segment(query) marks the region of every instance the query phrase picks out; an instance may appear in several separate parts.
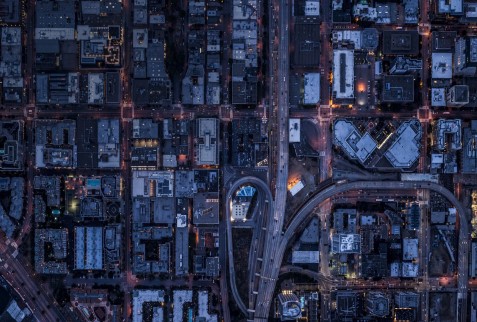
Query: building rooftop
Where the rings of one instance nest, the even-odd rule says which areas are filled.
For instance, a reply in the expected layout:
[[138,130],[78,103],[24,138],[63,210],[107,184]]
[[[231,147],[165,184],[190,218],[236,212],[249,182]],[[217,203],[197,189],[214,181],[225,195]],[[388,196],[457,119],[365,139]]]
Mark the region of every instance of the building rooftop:
[[194,195],[193,204],[194,202],[193,221],[194,225],[209,224],[219,224],[219,197],[218,193],[198,193]]
[[389,299],[384,293],[378,292],[369,292],[366,297],[366,308],[369,313],[373,316],[382,317],[389,315],[390,307],[389,303]]
[[446,89],[444,88],[432,88],[431,91],[431,105],[437,107],[442,107],[446,106]]
[[461,119],[439,119],[435,126],[435,131],[436,137],[435,146],[437,150],[459,150],[462,148]]
[[75,269],[80,270],[103,270],[103,227],[77,227],[75,229]]
[[191,290],[174,290],[173,293],[173,321],[182,321],[185,313],[184,312],[185,307],[183,306],[187,303],[192,303],[193,297],[193,291]]
[[356,292],[348,291],[336,291],[336,307],[337,313],[343,321],[346,317],[356,317],[358,312],[358,308],[359,304],[358,299],[358,295]]
[[350,99],[354,98],[354,50],[333,50],[333,95],[338,99]]
[[176,226],[175,239],[174,248],[175,246],[175,276],[181,276],[189,274],[189,236],[187,218],[187,214],[178,214],[176,218],[177,222]]
[[385,75],[383,81],[383,102],[400,102],[404,103],[409,102],[414,102],[414,92],[415,88],[414,83],[414,75]]
[[[66,260],[67,254],[67,248],[68,232],[66,228],[64,229],[35,229],[35,272],[42,274],[65,274],[68,272]],[[52,249],[48,257],[45,254],[46,243],[49,243]]]
[[304,96],[303,103],[306,105],[314,105],[319,103],[320,99],[320,82],[321,74],[319,73],[305,73],[304,76]]
[[417,277],[419,274],[419,265],[415,263],[409,262],[403,262],[402,265],[402,277],[411,278]]
[[319,33],[315,32],[319,25],[311,23],[296,23],[295,26],[293,41],[294,41],[294,48],[293,61],[294,65],[301,66],[315,66],[319,65],[320,61],[320,51],[321,47],[320,42],[320,37]]
[[452,53],[432,53],[432,78],[437,79],[448,79],[452,78]]
[[198,315],[195,319],[202,322],[217,322],[218,320],[217,315],[215,314],[210,314],[209,311],[209,295],[207,291],[198,291]]
[[361,236],[358,234],[336,234],[332,236],[332,252],[338,254],[346,254],[361,253]]
[[417,55],[419,52],[419,35],[417,31],[408,31],[402,30],[396,31],[392,30],[383,31],[383,53],[386,55]]
[[419,159],[422,133],[422,128],[420,122],[416,119],[402,123],[399,127],[395,136],[397,136],[391,146],[385,154],[386,157],[393,166],[397,168],[409,168]]
[[35,123],[36,167],[40,168],[49,167],[61,167],[72,168],[76,167],[76,139],[75,141],[76,123],[74,120],[49,120],[44,119],[40,120],[36,120]]
[[71,0],[59,1],[42,0],[36,2],[35,13],[35,18],[36,28],[54,29],[58,29],[62,28],[67,29],[74,29],[76,25],[75,2]]
[[395,292],[394,298],[396,306],[400,308],[418,308],[420,302],[418,293],[407,291],[401,291],[396,293]]
[[300,123],[301,125],[300,119],[289,119],[289,142],[292,143],[296,142],[300,142],[300,135],[301,137],[300,128]]
[[0,169],[3,171],[14,171],[23,169],[24,151],[24,121],[13,120],[11,121],[5,120],[0,122],[0,139],[3,144],[0,148]]
[[477,173],[477,121],[473,120],[470,127],[464,128],[463,146],[462,157],[462,173]]
[[133,119],[133,138],[136,139],[158,139],[159,137],[159,127],[158,123],[151,119]]
[[298,251],[296,250],[292,252],[292,264],[318,264],[319,262],[319,251]]
[[419,255],[418,244],[418,239],[406,238],[405,237],[402,241],[403,245],[403,260],[413,260],[417,259]]
[[197,131],[196,135],[197,143],[197,152],[196,165],[219,165],[218,154],[218,147],[217,149],[219,131],[218,120],[214,118],[198,118],[197,121]]
[[98,123],[98,168],[119,168],[120,164],[120,146],[119,142],[120,138],[120,124],[119,119],[101,119],[97,121]]
[[442,14],[459,15],[463,13],[463,1],[461,0],[438,0],[437,5],[437,13]]
[[458,32],[453,31],[433,31],[432,34],[432,46],[433,52],[450,52],[454,50],[457,33]]
[[132,298],[132,322],[143,322],[145,317],[144,314],[144,304],[149,302],[158,303],[164,303],[165,299],[164,300],[165,292],[162,290],[141,290],[135,289],[137,290],[133,290]]
[[20,10],[21,6],[19,0],[7,0],[1,3],[0,6],[0,19],[5,22],[8,23],[18,23],[20,19]]
[[170,171],[137,170],[132,172],[132,197],[174,197],[174,172]]
[[341,146],[347,153],[350,157],[358,160],[363,163],[367,160],[374,150],[376,149],[377,145],[373,138],[367,132],[363,135],[360,134],[358,130],[351,121],[345,120],[337,120],[334,124],[334,138],[335,142]]

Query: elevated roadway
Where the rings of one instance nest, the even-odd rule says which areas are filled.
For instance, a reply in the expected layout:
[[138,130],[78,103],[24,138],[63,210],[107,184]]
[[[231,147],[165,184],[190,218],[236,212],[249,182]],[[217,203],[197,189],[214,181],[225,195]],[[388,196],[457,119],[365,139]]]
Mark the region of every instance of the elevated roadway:
[[[273,61],[274,66],[274,70],[271,76],[275,83],[275,94],[273,98],[277,97],[276,113],[271,115],[275,115],[272,122],[275,124],[274,139],[278,148],[275,152],[274,156],[276,164],[274,176],[275,190],[273,209],[267,222],[263,261],[262,266],[256,299],[250,310],[251,315],[255,321],[268,321],[268,313],[273,294],[274,288],[268,287],[271,283],[275,286],[275,281],[271,279],[274,272],[272,268],[276,266],[276,250],[283,226],[287,194],[288,166],[289,153],[288,126],[289,102],[288,96],[289,82],[289,33],[288,29],[289,19],[289,1],[285,0],[274,0],[271,4],[270,11],[273,12],[270,19],[270,35],[277,31],[278,41],[278,62]],[[274,22],[278,18],[278,25]]]
[[276,284],[284,254],[290,242],[296,235],[301,230],[315,207],[336,194],[358,189],[389,190],[429,189],[438,193],[445,197],[457,210],[459,217],[459,228],[458,265],[458,287],[457,291],[458,297],[459,321],[465,321],[466,313],[468,282],[469,228],[465,210],[453,193],[438,184],[430,182],[393,181],[369,182],[358,181],[356,182],[341,184],[336,184],[325,189],[313,197],[297,212],[288,228],[282,235],[275,238],[274,245],[278,245],[275,249],[274,261],[270,266],[271,272],[267,277],[264,289],[262,289],[263,294],[269,295],[267,298],[257,302],[256,307],[256,312],[261,311],[260,318],[255,318],[256,321],[267,321],[272,297]]
[[[230,286],[234,300],[241,311],[247,316],[249,312],[248,308],[243,301],[238,291],[235,278],[236,276],[234,262],[232,236],[232,226],[230,209],[230,205],[233,195],[237,190],[237,189],[246,184],[251,184],[258,188],[258,192],[264,195],[264,200],[269,201],[269,213],[263,215],[266,217],[273,213],[273,207],[270,202],[273,200],[271,192],[267,184],[259,178],[250,176],[246,176],[234,181],[228,188],[228,191],[226,197],[226,212],[227,234],[227,246],[228,270],[230,281]],[[251,281],[255,279],[256,262],[258,254],[251,257],[249,264],[252,268],[249,272]],[[262,224],[255,227],[261,231]],[[263,239],[258,243],[262,244],[257,246],[263,247]],[[256,219],[260,221],[260,217]],[[249,295],[253,295],[251,291]],[[260,233],[257,235],[264,235]]]

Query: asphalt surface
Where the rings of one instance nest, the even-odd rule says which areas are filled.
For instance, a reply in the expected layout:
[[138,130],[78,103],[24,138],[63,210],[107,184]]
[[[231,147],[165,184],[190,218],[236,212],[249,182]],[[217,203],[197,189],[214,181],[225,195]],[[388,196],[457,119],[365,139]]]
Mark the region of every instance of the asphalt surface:
[[[272,120],[275,125],[275,141],[278,149],[275,161],[277,165],[275,177],[275,198],[273,206],[273,218],[268,218],[264,253],[261,273],[257,296],[255,304],[255,309],[250,311],[255,321],[268,321],[268,317],[269,307],[273,296],[274,288],[268,287],[271,284],[275,285],[275,281],[272,276],[273,271],[272,269],[276,264],[276,249],[283,225],[287,195],[288,165],[289,154],[288,123],[289,101],[288,97],[289,81],[289,33],[288,29],[289,19],[289,5],[287,0],[276,0],[272,2],[273,8],[270,8],[273,13],[270,22],[270,34],[273,34],[278,28],[278,62],[275,63],[274,80],[276,83],[276,95],[278,99],[275,116],[277,117]],[[278,19],[278,25],[275,26],[276,19]]]
[[56,307],[56,303],[47,286],[43,285],[35,278],[35,274],[30,266],[19,254],[15,258],[14,254],[19,253],[3,239],[0,243],[0,273],[11,287],[14,289],[30,310],[37,321],[67,321]]
[[[243,301],[238,291],[235,278],[236,274],[235,272],[233,252],[232,233],[232,226],[230,209],[229,205],[233,195],[239,187],[245,184],[252,184],[260,190],[258,192],[262,200],[269,200],[269,204],[272,199],[272,195],[266,183],[256,177],[246,176],[234,181],[232,185],[228,188],[228,192],[226,198],[226,211],[227,233],[227,249],[230,284],[233,297],[240,310],[246,315],[248,315],[248,308]],[[254,268],[249,271],[252,280],[255,280],[255,264],[257,259],[255,255],[255,261],[252,256],[252,262],[250,263]],[[269,214],[263,214],[268,217],[273,211],[274,208],[270,207]],[[258,228],[260,232],[261,224]],[[263,244],[263,240],[259,241]]]

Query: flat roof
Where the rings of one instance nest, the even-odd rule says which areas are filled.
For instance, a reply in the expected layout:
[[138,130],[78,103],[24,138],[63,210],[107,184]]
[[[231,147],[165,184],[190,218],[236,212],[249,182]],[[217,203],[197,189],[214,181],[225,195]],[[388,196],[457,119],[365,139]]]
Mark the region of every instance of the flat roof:
[[418,276],[419,266],[417,263],[407,262],[403,262],[402,265],[402,276],[405,277],[416,277]]
[[43,1],[37,1],[35,7],[35,24],[36,28],[46,28],[50,29],[55,28],[66,28],[74,30],[76,24],[75,7],[75,2],[71,0],[57,1],[41,0]]
[[159,124],[153,120],[151,119],[133,119],[133,138],[136,139],[158,139],[159,137]]
[[358,130],[352,122],[348,120],[337,120],[334,124],[334,136],[335,142],[341,146],[348,154],[352,158],[357,159],[361,162],[364,163],[369,157],[377,147],[377,144],[370,134],[366,132],[364,135],[361,135]]
[[184,304],[187,303],[191,303],[193,298],[193,291],[191,290],[174,290],[173,293],[173,321],[183,321],[184,311]]
[[383,53],[386,55],[399,55],[403,54],[412,55],[417,55],[419,52],[419,33],[415,30],[410,31],[404,30],[387,30],[383,32]]
[[462,144],[461,121],[460,119],[439,119],[436,124],[436,148],[439,150],[444,150],[446,147],[446,142],[450,137],[450,143],[449,150],[458,150],[462,148]]
[[88,73],[88,104],[98,104],[100,105],[104,103],[104,74],[102,73]]
[[306,1],[305,2],[305,6],[304,10],[305,16],[319,16],[320,14],[320,2],[316,0],[308,0]]
[[396,133],[398,136],[385,154],[386,157],[394,167],[403,168],[411,167],[419,158],[420,154],[420,142],[422,135],[422,130],[421,125],[417,119],[412,121],[407,121],[400,125]]
[[452,53],[432,53],[432,78],[439,79],[448,79],[452,78]]
[[197,321],[201,321],[199,320],[202,319],[202,322],[217,322],[217,315],[215,314],[209,314],[209,301],[208,292],[206,291],[199,291],[198,294],[198,315],[196,318]]
[[169,171],[136,170],[138,171],[132,171],[132,197],[173,197],[174,193],[174,172]]
[[132,318],[133,322],[143,322],[143,313],[144,304],[148,302],[164,302],[164,297],[165,293],[164,290],[133,290],[133,299],[132,308],[133,306]]
[[438,13],[444,14],[442,13],[457,14],[461,14],[463,11],[463,1],[461,0],[438,0]]
[[463,132],[464,132],[463,144],[462,163],[462,173],[477,173],[477,129],[473,129],[468,127],[466,127]]
[[304,188],[304,185],[302,181],[300,180],[297,182],[289,188],[289,192],[290,192],[292,196],[294,196],[300,191]]
[[193,222],[195,225],[206,224],[219,224],[219,193],[195,193],[193,200]]
[[197,154],[197,165],[218,165],[218,151],[217,147],[218,133],[218,120],[214,118],[198,118],[197,121],[197,136],[199,140],[197,145],[198,149]]
[[456,35],[457,37],[457,32],[455,31],[433,31],[432,34],[432,46],[433,52],[445,51],[449,52],[452,51],[455,45]]
[[318,104],[320,100],[320,82],[321,74],[319,73],[305,73],[304,76],[304,98],[303,102],[305,105],[314,104]]
[[296,142],[300,142],[300,133],[301,123],[300,119],[289,119],[289,142],[292,143]]
[[294,29],[294,35],[293,39],[294,43],[294,47],[293,64],[300,66],[315,66],[319,65],[320,61],[320,54],[321,50],[320,39],[320,33],[318,32],[319,28],[319,24],[307,23],[296,23]]
[[175,244],[174,242],[175,250],[175,275],[180,276],[185,275],[189,273],[189,235],[187,223],[187,219],[186,215],[177,215],[177,227],[175,233]]
[[103,231],[102,227],[77,227],[75,229],[75,269],[80,270],[101,270],[103,267]]
[[412,260],[417,259],[418,255],[418,239],[409,238],[405,238],[402,240],[403,244],[403,260]]
[[133,29],[133,48],[147,48],[148,46],[148,30],[146,29]]
[[431,105],[437,107],[441,107],[446,106],[446,89],[444,88],[432,88],[431,91]]
[[319,262],[319,251],[293,251],[292,254],[292,264],[318,264]]
[[333,242],[332,249],[333,253],[360,253],[361,249],[361,236],[358,234],[334,234],[332,240],[333,238]]
[[414,102],[414,89],[415,91],[414,82],[414,75],[385,75],[383,79],[383,102]]
[[354,50],[333,50],[333,93],[336,98],[341,99],[354,98]]

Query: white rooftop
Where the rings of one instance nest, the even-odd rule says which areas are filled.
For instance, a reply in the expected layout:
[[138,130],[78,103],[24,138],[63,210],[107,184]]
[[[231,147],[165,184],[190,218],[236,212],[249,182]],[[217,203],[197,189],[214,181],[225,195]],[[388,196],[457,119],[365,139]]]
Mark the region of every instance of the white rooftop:
[[187,303],[191,303],[192,301],[193,290],[174,290],[173,293],[173,322],[182,322],[183,320],[183,316],[184,304]]
[[422,134],[421,131],[416,132],[412,127],[410,122],[405,122],[398,128],[397,133],[398,137],[391,146],[385,154],[386,158],[390,161],[393,166],[397,168],[404,168],[409,167],[419,158],[420,152],[420,139]]
[[333,92],[338,99],[354,98],[354,50],[334,50],[333,55]]
[[452,53],[432,53],[432,78],[439,79],[448,79],[452,78]]
[[289,188],[289,190],[292,196],[294,196],[300,191],[304,188],[304,185],[302,181],[301,180],[297,182],[294,185]]
[[366,132],[362,137],[356,128],[353,123],[347,120],[337,120],[334,125],[334,135],[335,143],[339,144],[348,154],[351,158],[358,159],[363,163],[368,159],[372,152],[376,149],[377,145],[373,138]]
[[354,44],[354,48],[357,49],[361,49],[361,45],[362,33],[360,30],[334,30],[332,34],[332,38],[333,42],[350,42]]
[[209,307],[208,292],[206,291],[199,291],[198,294],[198,318],[203,318],[205,322],[216,322],[218,321],[217,316],[216,314],[209,314]]
[[289,142],[291,143],[300,142],[300,130],[301,126],[300,119],[289,119]]
[[319,103],[320,97],[320,73],[305,73],[304,76],[304,104],[306,105],[311,104],[315,104]]
[[132,309],[133,309],[132,316],[132,322],[143,322],[143,307],[144,303],[149,302],[164,302],[164,290],[134,290],[133,294],[133,298]]
[[319,16],[320,12],[320,2],[316,0],[309,0],[305,2],[305,16]]
[[446,106],[446,93],[445,88],[432,88],[431,91],[431,104],[432,106],[441,107]]

